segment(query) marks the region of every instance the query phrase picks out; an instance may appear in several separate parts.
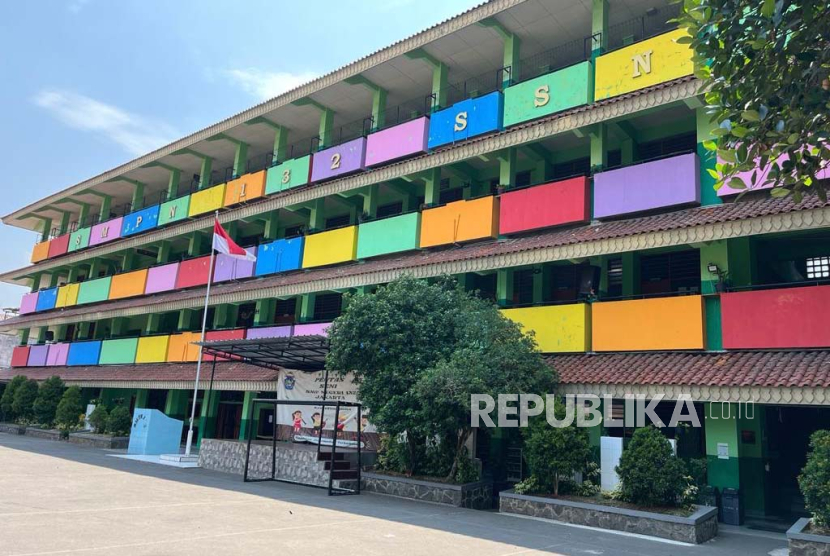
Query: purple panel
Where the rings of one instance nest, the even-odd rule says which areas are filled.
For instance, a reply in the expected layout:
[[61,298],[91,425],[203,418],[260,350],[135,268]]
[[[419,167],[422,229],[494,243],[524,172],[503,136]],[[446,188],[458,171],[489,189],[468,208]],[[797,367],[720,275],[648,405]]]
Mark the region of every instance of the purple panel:
[[246,338],[249,339],[277,338],[278,337],[288,337],[292,335],[292,326],[289,325],[285,326],[279,326],[256,328],[248,328]]
[[30,348],[27,366],[32,367],[39,367],[47,365],[47,357],[49,346],[47,345],[32,345]]
[[179,267],[179,262],[165,265],[149,268],[145,290],[145,294],[155,293],[174,289]]
[[[717,195],[721,197],[740,193],[748,190],[755,191],[770,189],[773,187],[772,182],[761,185],[752,186],[752,174],[756,170],[738,173],[736,176],[742,179],[747,189],[737,189],[733,188],[726,183],[717,191]],[[756,176],[756,183],[759,184],[765,180],[772,164],[768,164],[763,172],[759,171]],[[830,166],[820,171],[819,171],[816,177],[818,179],[825,179],[830,178]],[[779,164],[788,158],[787,155],[782,155],[777,160]]]
[[58,343],[56,344],[50,344],[46,360],[46,366],[66,366],[69,349],[69,343]]
[[429,117],[423,117],[368,135],[366,149],[366,166],[372,166],[412,155],[426,152],[429,128]]
[[330,323],[316,323],[295,325],[294,330],[294,336],[313,335],[321,335],[325,336],[327,328],[332,324]]
[[312,182],[333,178],[365,169],[366,138],[363,137],[329,148],[314,154],[311,179]]
[[698,156],[692,153],[594,174],[594,218],[603,218],[680,205],[700,202],[699,171]]
[[[223,254],[219,254],[216,259],[213,279],[214,283],[219,282],[247,278],[253,276],[255,261],[246,261]],[[257,248],[255,246],[246,248],[246,250],[249,254],[256,255]]]
[[123,218],[119,217],[114,219],[94,225],[91,229],[90,233],[89,246],[97,245],[111,241],[120,237],[121,233]]
[[37,301],[38,297],[38,292],[31,292],[23,295],[19,309],[19,314],[25,314],[33,312],[36,310]]

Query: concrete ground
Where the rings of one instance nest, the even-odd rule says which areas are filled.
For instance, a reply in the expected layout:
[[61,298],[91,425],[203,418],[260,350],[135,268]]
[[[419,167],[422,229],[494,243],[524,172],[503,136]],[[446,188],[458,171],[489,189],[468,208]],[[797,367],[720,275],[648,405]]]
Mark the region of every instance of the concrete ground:
[[89,554],[149,555],[279,554],[284,555],[456,555],[497,556],[543,554],[580,555],[786,555],[784,536],[729,529],[705,545],[691,546],[479,511],[450,508],[377,495],[329,497],[321,490],[277,483],[243,483],[239,477],[197,469],[179,469],[107,456],[107,452],[73,445],[0,433],[0,555]]

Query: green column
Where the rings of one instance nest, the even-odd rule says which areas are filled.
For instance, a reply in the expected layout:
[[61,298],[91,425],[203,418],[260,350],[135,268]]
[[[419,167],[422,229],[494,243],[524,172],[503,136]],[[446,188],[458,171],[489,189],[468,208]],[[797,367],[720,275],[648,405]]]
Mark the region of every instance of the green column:
[[204,398],[201,407],[202,409],[199,421],[198,440],[198,444],[201,444],[202,439],[207,438],[211,438],[215,435],[216,420],[219,404],[220,392],[215,390],[211,391],[205,390],[203,394]]
[[353,85],[363,85],[372,92],[372,112],[373,124],[372,129],[375,130],[382,128],[385,123],[385,115],[387,95],[387,91],[362,75],[358,75],[347,78],[346,82]]
[[593,0],[592,5],[592,34],[595,38],[592,42],[592,58],[598,57],[607,46],[607,41],[608,19],[610,8],[608,0]]
[[149,391],[148,389],[137,389],[135,394],[136,398],[135,403],[135,409],[142,408],[146,408],[148,403]]
[[156,258],[156,263],[164,263],[168,262],[170,258],[171,246],[171,242],[167,240],[162,240],[158,245],[158,250]]
[[212,169],[212,158],[203,155],[202,159],[200,171],[200,178],[198,186],[198,189],[203,189],[209,187],[211,179]]
[[607,126],[603,124],[597,124],[592,127],[589,134],[590,138],[590,164],[592,170],[601,170],[607,167],[608,144],[607,137]]
[[88,219],[90,206],[89,204],[83,203],[80,208],[78,219],[78,227],[79,229],[86,226],[90,224],[87,220]]
[[424,204],[429,207],[439,204],[440,200],[440,192],[441,172],[440,168],[435,168],[427,171],[427,175],[424,179],[425,183],[425,199]]
[[273,298],[269,298],[265,299],[261,299],[256,302],[256,308],[254,320],[255,327],[273,323],[273,318],[276,304],[276,300]]
[[189,309],[183,309],[179,311],[177,326],[177,331],[188,331],[193,329],[194,316],[196,313],[196,311]]
[[432,86],[432,93],[435,97],[432,109],[433,112],[438,110],[446,106],[448,87],[448,73],[449,67],[444,63],[438,60],[421,48],[419,48],[404,54],[411,59],[418,59],[422,60],[430,66],[433,71]]
[[331,145],[334,125],[334,117],[335,113],[332,109],[325,107],[321,112],[320,116],[319,133],[320,140],[319,145],[320,150]]
[[59,226],[58,235],[62,235],[68,232],[71,216],[71,212],[63,212],[62,214],[61,221]]
[[136,262],[136,252],[131,250],[125,253],[122,257],[122,270],[126,272],[134,269]]
[[80,271],[80,269],[78,266],[74,266],[69,269],[67,277],[67,283],[72,283],[77,282]]
[[37,336],[36,341],[39,345],[40,344],[44,343],[46,339],[46,334],[48,330],[48,326],[37,327]]
[[53,219],[49,218],[39,217],[42,223],[41,238],[40,240],[41,242],[49,240],[51,234],[52,220]]
[[188,404],[189,390],[168,390],[164,413],[169,417],[179,419],[186,419],[188,412]]
[[110,214],[111,210],[111,196],[107,195],[103,195],[102,198],[100,212],[98,222],[103,222],[109,219]]
[[316,297],[315,292],[310,294],[305,294],[300,297],[300,309],[299,322],[302,323],[311,321],[314,317],[314,313]]
[[499,167],[499,185],[506,188],[510,188],[515,185],[515,181],[517,169],[517,157],[518,149],[510,147],[504,150],[498,155]]
[[622,289],[624,297],[629,297],[634,295],[638,292],[639,286],[639,256],[635,253],[630,252],[621,254],[622,268],[623,269],[622,276],[623,282]]
[[157,333],[159,329],[161,320],[161,315],[157,313],[147,314],[147,318],[144,329],[144,335],[151,335]]
[[364,201],[363,204],[363,211],[369,218],[375,218],[377,214],[377,210],[379,194],[379,184],[375,184],[367,187],[363,196]]
[[24,329],[20,329],[18,330],[19,342],[20,345],[26,345],[28,342],[29,337],[30,329],[26,328]]
[[[245,392],[244,395],[242,415],[239,436],[239,440],[247,440],[248,436],[247,437],[249,422],[249,417],[253,403],[253,399],[257,397],[257,392]],[[257,419],[255,414],[253,417],[252,435],[255,439],[257,430]]]
[[136,180],[126,180],[133,184],[133,193],[131,199],[131,205],[132,211],[136,211],[143,208],[144,198],[144,192],[145,184]]
[[533,303],[537,304],[545,302],[545,295],[550,289],[550,275],[549,268],[538,265],[534,267],[533,282]]
[[53,288],[57,286],[60,280],[60,274],[57,272],[55,272],[50,275],[49,280],[49,288]]
[[503,42],[503,67],[510,68],[510,73],[505,72],[503,79],[503,86],[508,87],[511,81],[516,82],[520,77],[520,39],[513,33],[508,30],[497,20],[493,18],[486,18],[479,23],[480,25],[494,29],[499,35]]
[[512,302],[513,296],[513,278],[514,274],[512,269],[501,269],[497,271],[497,301],[498,305],[503,307],[508,305]]
[[188,256],[193,257],[199,255],[201,252],[203,234],[199,231],[194,231],[191,235],[189,239],[188,248]]
[[278,125],[274,126],[275,136],[273,144],[273,158],[272,162],[275,163],[285,160],[288,156],[286,150],[288,142],[289,130],[282,126]]
[[170,172],[167,190],[167,200],[175,199],[178,195],[178,187],[181,180],[181,171],[176,168],[170,168],[169,171]]
[[247,168],[246,168],[248,145],[247,143],[240,141],[236,143],[236,149],[234,158],[233,173],[235,178],[245,173]]
[[110,335],[115,338],[122,336],[126,331],[126,326],[128,322],[128,319],[123,317],[115,317],[112,320]]
[[325,206],[324,199],[320,198],[311,202],[310,206],[309,227],[309,231],[322,231],[325,227]]
[[279,211],[274,211],[267,213],[264,219],[263,239],[268,240],[277,239],[279,227]]

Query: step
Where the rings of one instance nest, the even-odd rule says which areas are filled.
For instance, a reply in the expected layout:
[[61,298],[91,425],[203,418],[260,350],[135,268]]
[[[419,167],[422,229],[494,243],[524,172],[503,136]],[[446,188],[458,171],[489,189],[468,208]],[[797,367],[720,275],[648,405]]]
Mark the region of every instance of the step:
[[335,470],[331,472],[332,479],[336,480],[353,479],[357,479],[358,475],[358,471],[355,469],[348,470]]
[[[333,470],[346,470],[351,468],[351,462],[347,461],[337,460],[333,462],[334,465]],[[328,470],[332,469],[332,461],[325,461],[324,470]]]
[[191,455],[189,456],[181,454],[163,454],[159,456],[160,460],[181,463],[199,463],[199,455]]
[[[332,461],[332,452],[319,452],[317,455],[317,461]],[[342,461],[346,459],[346,454],[341,452],[342,453],[334,453],[334,460],[338,461]]]

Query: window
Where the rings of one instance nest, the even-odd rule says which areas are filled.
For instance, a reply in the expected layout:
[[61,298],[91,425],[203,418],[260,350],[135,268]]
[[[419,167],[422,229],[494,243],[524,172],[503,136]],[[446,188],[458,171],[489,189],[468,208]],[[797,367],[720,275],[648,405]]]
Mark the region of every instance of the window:
[[578,272],[581,267],[578,265],[560,265],[552,267],[550,284],[551,289],[550,297],[552,301],[573,301],[578,298],[579,276]]
[[403,203],[399,201],[400,202],[386,204],[378,207],[376,216],[379,218],[387,217],[401,214],[403,210]]
[[301,236],[303,232],[303,225],[298,225],[291,227],[285,229],[285,238],[291,238]]
[[559,179],[577,175],[587,175],[590,170],[590,157],[584,157],[586,158],[577,159],[563,163],[555,164],[553,168],[553,179]]
[[254,325],[256,310],[256,303],[250,303],[248,304],[243,304],[239,306],[236,324],[236,328],[248,328]]
[[533,281],[534,269],[526,269],[513,272],[513,285],[512,300],[514,304],[526,305],[533,303]]
[[531,181],[531,171],[530,170],[522,172],[518,172],[515,177],[515,187],[524,187],[530,185]]
[[497,278],[497,274],[495,272],[485,275],[475,274],[471,274],[469,283],[473,292],[476,291],[478,296],[483,299],[487,299],[492,301],[496,301]]
[[807,279],[813,280],[814,279],[819,279],[830,278],[830,257],[814,257],[806,259],[806,269]]
[[279,324],[290,324],[295,322],[296,308],[297,304],[296,299],[279,299],[276,301],[275,316],[275,322]]
[[606,169],[614,168],[622,166],[622,153],[620,149],[617,149],[609,152],[608,151]]
[[623,267],[622,258],[617,258],[609,259],[607,267],[608,281],[607,295],[612,298],[617,297],[621,297],[623,294]]
[[325,294],[317,295],[314,306],[314,321],[331,321],[340,315],[342,306],[342,294],[338,293]]
[[700,263],[699,250],[690,250],[643,257],[640,261],[641,280],[640,286],[641,294],[680,293],[695,293],[700,291]]
[[441,191],[439,197],[439,204],[446,204],[451,202],[458,201],[463,199],[463,188],[459,187],[454,189]]
[[678,154],[695,150],[697,138],[696,132],[690,132],[660,139],[638,145],[637,149],[639,160],[649,160],[673,154]]
[[329,218],[326,219],[325,224],[325,229],[329,229],[341,227],[346,226],[350,224],[350,216],[348,213],[342,215]]

